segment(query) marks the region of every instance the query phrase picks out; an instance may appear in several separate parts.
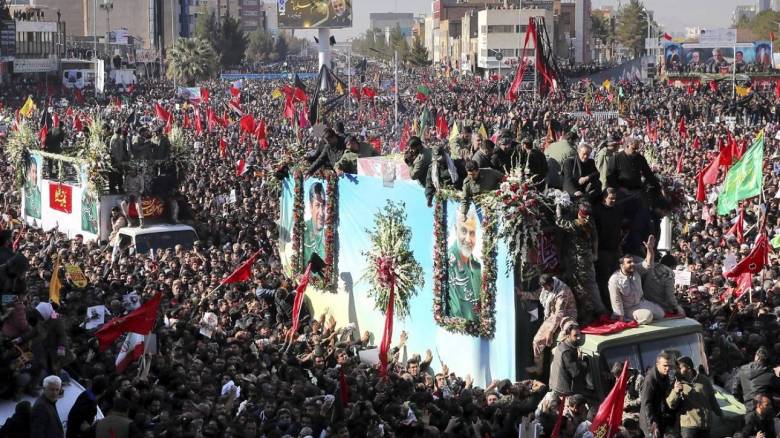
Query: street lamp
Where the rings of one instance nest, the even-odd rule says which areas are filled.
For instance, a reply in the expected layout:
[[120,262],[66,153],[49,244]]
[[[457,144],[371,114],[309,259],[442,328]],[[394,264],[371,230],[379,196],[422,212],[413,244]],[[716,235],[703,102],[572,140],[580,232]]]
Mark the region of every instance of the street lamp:
[[106,37],[105,48],[106,56],[109,56],[109,51],[110,29],[110,13],[113,8],[113,2],[109,0],[103,0],[103,3],[99,5],[101,9],[106,12]]

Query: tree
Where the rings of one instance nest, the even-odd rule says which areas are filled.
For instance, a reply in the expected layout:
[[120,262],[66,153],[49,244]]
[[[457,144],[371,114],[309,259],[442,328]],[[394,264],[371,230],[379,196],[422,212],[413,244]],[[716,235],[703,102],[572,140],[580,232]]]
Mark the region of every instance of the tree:
[[413,65],[418,66],[426,66],[430,64],[429,57],[429,53],[427,49],[423,44],[419,36],[416,36],[413,41],[408,61]]
[[219,43],[215,46],[221,55],[221,62],[224,67],[229,67],[239,65],[244,57],[248,42],[246,35],[240,30],[238,21],[230,16],[226,16],[221,23],[219,30]]
[[246,57],[251,60],[257,63],[271,61],[274,54],[274,44],[273,36],[268,32],[261,28],[259,28],[250,34],[246,52]]
[[617,21],[618,23],[616,34],[617,41],[630,50],[635,57],[639,57],[643,51],[645,38],[647,33],[647,13],[642,3],[638,0],[632,0],[626,5],[620,9]]
[[760,39],[769,39],[769,33],[772,32],[778,33],[778,27],[776,23],[780,21],[780,11],[774,11],[768,10],[758,14],[750,20],[746,20],[743,15],[737,25],[738,28],[745,28],[749,29]]
[[591,15],[591,33],[593,38],[601,40],[605,45],[614,38],[614,33],[609,19],[606,17],[598,15]]
[[274,54],[275,60],[284,60],[287,56],[289,52],[289,46],[287,41],[284,36],[280,35],[277,39],[274,49]]
[[212,44],[213,48],[218,46],[219,25],[214,10],[210,11],[204,3],[197,15],[195,27],[194,37],[200,38]]
[[166,75],[169,79],[175,79],[180,83],[191,86],[197,81],[207,79],[213,76],[217,71],[219,60],[218,56],[211,44],[207,41],[196,37],[194,38],[182,38],[178,39],[173,47],[168,50],[167,70]]

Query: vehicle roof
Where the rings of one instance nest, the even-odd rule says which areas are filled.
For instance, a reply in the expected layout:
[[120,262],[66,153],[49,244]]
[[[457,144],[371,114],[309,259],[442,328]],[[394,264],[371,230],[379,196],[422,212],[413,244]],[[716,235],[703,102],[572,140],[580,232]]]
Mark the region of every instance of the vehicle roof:
[[702,331],[702,325],[697,321],[690,318],[678,318],[676,319],[666,319],[623,331],[618,333],[604,336],[587,334],[585,336],[585,343],[581,348],[583,352],[592,354],[597,352],[601,349],[607,348],[616,345],[622,345],[675,336],[691,333],[697,333]]
[[191,226],[180,224],[155,224],[143,228],[137,227],[124,227],[119,229],[117,233],[130,236],[135,236],[149,234],[156,234],[168,232],[189,231],[196,232]]

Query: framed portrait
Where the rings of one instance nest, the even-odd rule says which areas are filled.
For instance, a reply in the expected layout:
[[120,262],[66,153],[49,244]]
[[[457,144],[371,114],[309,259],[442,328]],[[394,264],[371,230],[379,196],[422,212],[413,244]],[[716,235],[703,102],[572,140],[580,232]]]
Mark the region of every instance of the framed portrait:
[[315,253],[325,263],[321,274],[315,275],[312,279],[315,286],[325,290],[336,291],[338,270],[337,263],[338,194],[338,177],[334,174],[328,176],[324,179],[315,178],[301,179],[296,182],[293,191],[296,199],[293,203],[293,230],[291,242],[293,247],[292,263],[294,272],[303,273]]
[[434,314],[436,321],[443,327],[449,331],[477,336],[492,337],[495,327],[494,313],[495,301],[496,251],[495,245],[496,227],[493,217],[485,207],[472,207],[465,216],[461,215],[458,202],[437,199],[434,209],[436,217],[434,219]]

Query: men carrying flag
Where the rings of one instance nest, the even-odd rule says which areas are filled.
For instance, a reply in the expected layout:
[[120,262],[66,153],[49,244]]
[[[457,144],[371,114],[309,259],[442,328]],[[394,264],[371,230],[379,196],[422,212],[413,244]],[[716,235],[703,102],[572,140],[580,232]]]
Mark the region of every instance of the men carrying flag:
[[159,291],[156,295],[137,309],[124,316],[112,320],[101,327],[95,334],[98,339],[100,351],[104,351],[120,336],[125,333],[130,332],[146,335],[151,331],[157,318],[157,313],[162,295]]
[[591,425],[590,430],[595,436],[602,438],[611,438],[616,436],[622,424],[623,411],[624,405],[624,398],[627,390],[628,374],[628,361],[625,361],[621,373],[612,389],[599,407]]

